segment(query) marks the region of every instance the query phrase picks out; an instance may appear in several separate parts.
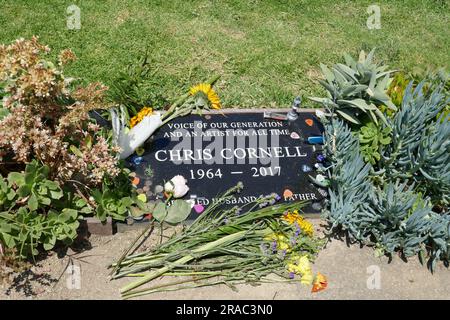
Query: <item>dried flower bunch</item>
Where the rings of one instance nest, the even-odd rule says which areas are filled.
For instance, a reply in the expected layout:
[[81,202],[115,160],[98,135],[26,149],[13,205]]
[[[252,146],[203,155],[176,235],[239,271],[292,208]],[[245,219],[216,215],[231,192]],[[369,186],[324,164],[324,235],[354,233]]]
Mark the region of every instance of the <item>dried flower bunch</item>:
[[64,78],[63,67],[76,58],[73,52],[65,50],[60,53],[57,65],[44,59],[51,49],[39,43],[38,38],[34,37],[30,40],[19,39],[7,46],[0,45],[0,87],[3,91],[3,119],[0,115],[0,153],[11,157],[20,164],[28,163],[35,158],[50,168],[50,178],[61,181],[76,178],[88,184],[95,185],[100,183],[105,176],[117,176],[119,171],[115,157],[116,150],[110,147],[99,126],[89,120],[89,111],[106,107],[102,100],[107,87],[95,82],[85,87],[73,88],[72,79]]

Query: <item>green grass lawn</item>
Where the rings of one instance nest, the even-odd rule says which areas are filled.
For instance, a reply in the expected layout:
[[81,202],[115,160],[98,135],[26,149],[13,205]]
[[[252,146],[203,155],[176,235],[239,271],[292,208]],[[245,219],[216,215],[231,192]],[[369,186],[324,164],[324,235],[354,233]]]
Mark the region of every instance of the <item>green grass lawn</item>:
[[[232,1],[142,0],[0,0],[0,43],[8,43],[17,38],[37,35],[55,51],[70,47],[78,56],[79,60],[69,67],[66,73],[92,81],[99,80],[109,85],[118,71],[149,48],[155,71],[155,78],[165,96],[173,98],[191,85],[217,73],[223,76],[218,84],[219,93],[226,107],[288,106],[296,94],[311,95],[318,94],[321,89],[314,81],[318,75],[318,64],[337,62],[345,51],[356,55],[360,49],[368,50],[377,46],[377,57],[387,62],[390,66],[407,70],[443,67],[448,68],[450,52],[449,7],[446,0],[363,1],[295,0],[236,0]],[[66,28],[66,7],[74,2],[81,8],[81,30],[71,31]],[[377,3],[381,9],[381,30],[367,30],[367,6]]]

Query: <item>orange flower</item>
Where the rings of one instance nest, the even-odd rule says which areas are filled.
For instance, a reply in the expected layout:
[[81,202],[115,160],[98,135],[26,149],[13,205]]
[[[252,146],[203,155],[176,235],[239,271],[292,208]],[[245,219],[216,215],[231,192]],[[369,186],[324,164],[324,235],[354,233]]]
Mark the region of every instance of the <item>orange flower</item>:
[[313,286],[311,290],[312,293],[318,292],[326,289],[328,284],[326,276],[323,275],[319,272],[318,272],[314,281]]

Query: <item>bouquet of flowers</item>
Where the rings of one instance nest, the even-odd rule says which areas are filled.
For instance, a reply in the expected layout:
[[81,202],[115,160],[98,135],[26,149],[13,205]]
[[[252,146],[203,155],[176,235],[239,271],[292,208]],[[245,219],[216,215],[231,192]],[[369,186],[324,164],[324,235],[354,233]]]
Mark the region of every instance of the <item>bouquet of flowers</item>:
[[[297,275],[303,284],[313,285],[313,292],[324,289],[327,284],[326,278],[319,273],[314,277],[310,263],[323,244],[322,240],[315,237],[313,225],[299,214],[299,209],[304,203],[275,204],[281,198],[275,194],[260,197],[253,203],[241,207],[225,208],[220,205],[242,189],[242,182],[221,195],[219,201],[213,204],[196,220],[180,233],[174,235],[167,241],[150,251],[129,255],[112,265],[114,279],[126,276],[141,278],[120,289],[124,299],[152,293],[219,284],[233,286],[240,283],[258,283],[279,281],[294,282]],[[168,276],[186,276],[187,278],[141,290],[137,288],[163,275]],[[282,277],[275,279],[268,277],[271,273]]]
[[128,125],[126,119],[126,111],[124,107],[110,109],[114,140],[117,146],[121,148],[119,158],[124,159],[131,155],[139,147],[162,125],[178,117],[187,115],[192,113],[201,114],[203,110],[220,109],[221,107],[220,99],[212,86],[220,77],[216,76],[206,82],[197,85],[191,88],[188,93],[183,95],[175,101],[165,113],[154,112],[152,108],[144,107],[134,116],[130,120]]

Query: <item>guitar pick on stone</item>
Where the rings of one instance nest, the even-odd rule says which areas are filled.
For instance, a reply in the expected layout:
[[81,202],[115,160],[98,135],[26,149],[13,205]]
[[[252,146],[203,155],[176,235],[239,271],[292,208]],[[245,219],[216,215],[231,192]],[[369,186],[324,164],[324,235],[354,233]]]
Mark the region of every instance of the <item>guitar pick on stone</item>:
[[146,203],[147,201],[147,199],[146,194],[142,193],[143,194],[139,194],[137,197],[137,199],[141,201],[142,202]]
[[136,165],[138,165],[143,162],[143,157],[139,156],[133,156],[132,158],[132,162]]
[[291,198],[293,196],[293,192],[291,190],[287,189],[285,189],[283,193],[283,195],[284,199]]
[[138,177],[134,177],[133,181],[132,179],[132,183],[135,187],[136,186],[139,184],[140,180],[140,178]]
[[204,206],[200,204],[197,204],[193,206],[193,208],[195,211],[195,212],[199,214],[203,212],[205,208],[204,207]]
[[135,151],[136,153],[139,157],[143,155],[145,151],[146,150],[142,147],[138,147]]
[[300,139],[300,137],[298,133],[296,132],[292,132],[290,136],[291,138],[296,140],[299,139]]
[[310,144],[322,144],[324,143],[323,138],[322,136],[312,136],[307,138],[307,142]]
[[311,119],[306,119],[305,122],[308,126],[313,126],[313,120]]

